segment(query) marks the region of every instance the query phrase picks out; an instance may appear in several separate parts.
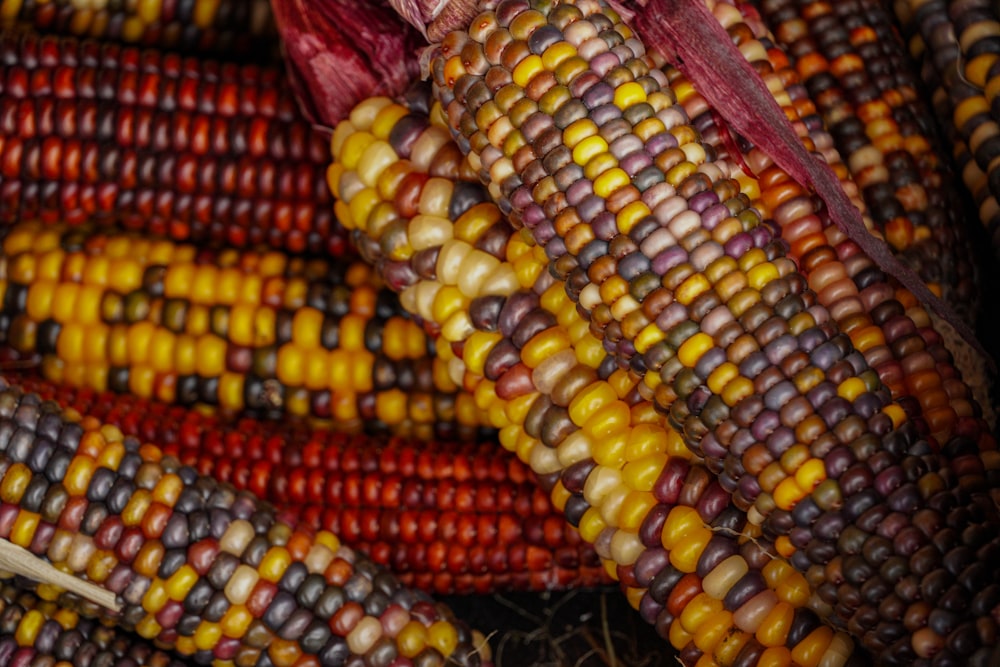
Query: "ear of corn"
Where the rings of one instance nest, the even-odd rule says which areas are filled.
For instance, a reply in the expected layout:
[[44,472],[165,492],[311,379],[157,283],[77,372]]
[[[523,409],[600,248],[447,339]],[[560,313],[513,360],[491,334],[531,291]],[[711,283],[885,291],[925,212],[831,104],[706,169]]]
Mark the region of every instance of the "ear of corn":
[[57,385],[28,376],[18,376],[15,381],[27,390],[121,429],[124,434],[159,446],[165,454],[204,475],[246,490],[292,513],[302,524],[334,532],[345,543],[370,555],[378,563],[389,567],[407,584],[442,594],[595,585],[608,580],[592,549],[558,516],[526,467],[490,443],[416,442],[399,438],[379,439],[246,418],[233,423],[182,408],[143,399]]
[[[117,625],[203,664],[218,659],[236,664],[317,665],[342,664],[354,655],[372,664],[481,664],[480,637],[450,620],[445,609],[407,588],[364,556],[340,544],[336,535],[290,524],[268,504],[199,475],[156,448],[123,436],[118,430],[6,386],[0,392],[0,428],[10,436],[0,457],[5,518],[0,535],[69,573],[86,578],[115,593],[122,609],[113,619]],[[43,585],[38,593],[93,617],[102,610]]]
[[840,3],[764,1],[757,3],[780,43],[784,46],[843,154],[877,224],[888,242],[915,268],[929,285],[957,305],[966,318],[974,322],[976,315],[973,266],[965,229],[964,204],[946,162],[937,153],[940,143],[930,111],[920,98],[916,74],[909,64],[902,44],[881,2],[844,2]]
[[5,64],[0,94],[0,222],[34,218],[73,223],[95,220],[115,223],[176,239],[243,247],[263,244],[290,251],[342,255],[346,248],[343,232],[333,217],[322,171],[325,140],[298,115],[291,92],[278,81],[277,71],[231,67],[135,49],[4,33],[0,37],[0,60]]
[[94,3],[84,0],[1,0],[0,5],[0,21],[28,26],[43,32],[113,41],[186,53],[258,60],[275,58],[277,40],[267,0],[197,0],[193,2],[158,3]]
[[[941,443],[950,437],[961,420],[965,433],[989,431],[988,424],[978,420],[980,410],[989,408],[989,388],[982,361],[969,347],[946,335],[951,328],[934,318],[905,290],[892,284],[882,272],[873,272],[874,264],[841,232],[832,225],[822,208],[763,152],[752,146],[737,156],[758,179],[746,187],[762,216],[777,225],[789,247],[788,256],[795,260],[811,288],[842,330],[859,334],[851,337],[894,400],[905,406],[908,414],[924,419],[931,434]],[[815,110],[784,53],[769,41],[767,30],[750,6],[719,3],[713,10],[769,86],[798,131],[805,146],[821,154],[841,178],[845,191],[855,194],[854,203],[862,211],[867,210],[829,135],[820,125]],[[729,130],[719,126],[706,102],[676,70],[666,69],[671,89],[709,145],[721,152],[728,149],[719,138]],[[924,343],[921,350],[899,355],[892,343],[902,329],[918,332]],[[928,389],[947,386],[948,405],[924,411],[918,400]],[[860,338],[860,332],[873,332],[872,326],[883,332],[885,343]],[[936,329],[945,332],[944,343],[956,353],[953,365]]]
[[90,619],[80,617],[78,613],[40,599],[35,595],[21,591],[10,585],[4,585],[0,590],[0,659],[10,667],[30,667],[55,664],[71,667],[185,667],[181,661],[163,650],[156,649],[128,634]]
[[[432,68],[449,119],[493,192],[548,251],[553,271],[565,280],[570,294],[622,363],[628,363],[654,400],[736,500],[816,586],[836,589],[833,622],[854,632],[888,664],[926,664],[953,660],[988,665],[994,642],[990,614],[996,605],[994,577],[971,562],[998,548],[998,516],[986,492],[996,484],[997,455],[989,433],[955,434],[943,443],[927,439],[890,396],[851,339],[838,328],[731,179],[729,164],[711,161],[683,113],[661,89],[661,81],[638,61],[643,46],[598,2],[547,6],[505,2],[474,20],[471,32],[447,37]],[[942,390],[921,398],[921,408],[931,410],[948,395]],[[933,543],[936,526],[952,526],[949,541]],[[971,555],[957,574],[946,565],[963,553]],[[879,605],[892,589],[899,597],[895,608]],[[944,589],[964,599],[956,609]],[[648,298],[664,287],[662,299]]]
[[996,238],[997,221],[996,199],[1000,194],[996,155],[1000,141],[997,129],[1000,107],[996,102],[998,87],[995,36],[1000,15],[990,3],[910,2],[904,0],[885,5],[892,8],[909,42],[909,55],[921,63],[921,75],[925,84],[933,93],[935,112],[956,155],[964,183],[977,200],[979,217],[993,240],[994,254],[1000,246]]
[[[779,560],[766,540],[756,539],[743,513],[731,507],[726,494],[703,465],[691,460],[679,437],[636,391],[635,382],[614,365],[546,268],[547,258],[521,236],[511,236],[498,210],[471,186],[452,181],[467,171],[457,153],[439,132],[440,110],[432,110],[431,117],[378,98],[361,104],[335,132],[329,181],[339,197],[340,216],[365,254],[388,275],[405,277],[393,283],[403,294],[402,302],[439,329],[454,355],[455,379],[487,407],[504,445],[531,464],[565,516],[596,549],[633,604],[679,652],[683,664],[751,665],[790,662],[843,666],[853,648],[846,636],[818,626],[808,582]],[[505,256],[522,288],[475,297],[479,283],[462,283],[466,277],[484,274],[470,260],[457,272],[455,258],[482,258],[496,275],[502,269],[485,258]],[[426,269],[416,255],[429,251],[438,257],[437,272]],[[437,305],[437,297],[451,288],[447,310]],[[504,281],[483,280],[482,285],[499,289]],[[406,204],[434,202],[434,209]],[[423,230],[441,230],[432,237]]]
[[361,263],[331,265],[325,261],[290,259],[276,252],[198,251],[194,246],[142,239],[134,234],[25,223],[5,230],[3,241],[6,344],[21,354],[39,359],[42,374],[51,380],[188,405],[205,404],[229,412],[246,410],[262,416],[287,415],[329,422],[343,430],[384,430],[428,436],[441,424],[440,435],[473,436],[482,419],[470,397],[456,393],[419,326],[404,315],[393,295],[373,284],[370,269]]

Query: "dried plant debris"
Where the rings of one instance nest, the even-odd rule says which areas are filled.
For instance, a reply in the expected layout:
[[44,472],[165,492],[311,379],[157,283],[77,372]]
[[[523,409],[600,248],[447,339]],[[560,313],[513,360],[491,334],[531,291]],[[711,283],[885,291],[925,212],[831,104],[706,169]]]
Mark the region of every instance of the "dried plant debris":
[[528,665],[544,667],[672,667],[677,664],[676,653],[630,608],[618,589],[609,588],[535,594],[502,594],[489,598],[453,596],[445,600],[458,616],[488,635],[496,667],[524,667]]

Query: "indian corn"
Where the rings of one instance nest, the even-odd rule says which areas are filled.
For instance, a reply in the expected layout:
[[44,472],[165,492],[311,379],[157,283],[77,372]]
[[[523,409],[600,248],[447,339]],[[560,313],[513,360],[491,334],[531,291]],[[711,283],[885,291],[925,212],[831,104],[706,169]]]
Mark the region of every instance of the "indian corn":
[[36,218],[74,223],[93,220],[115,223],[180,240],[244,247],[265,244],[290,251],[342,255],[346,249],[344,235],[333,217],[323,179],[324,139],[298,115],[292,94],[275,70],[233,66],[93,42],[9,33],[0,33],[0,59],[4,70],[0,85],[0,222]]
[[106,40],[191,54],[237,57],[257,60],[276,57],[276,37],[269,5],[266,0],[197,0],[193,2],[166,3],[132,2],[93,3],[86,0],[1,0],[0,5],[0,23],[22,24],[43,32]]
[[[113,615],[115,624],[200,663],[222,660],[237,664],[336,665],[356,655],[370,664],[481,664],[482,638],[449,619],[447,610],[404,586],[360,553],[343,546],[335,535],[291,524],[265,502],[197,474],[151,445],[144,445],[113,428],[6,385],[0,392],[0,430],[3,434],[0,535],[71,574],[85,578],[115,593],[121,609]],[[38,594],[90,616],[107,615],[106,611],[42,584]]]
[[470,397],[457,393],[419,326],[404,315],[393,294],[377,287],[363,262],[332,264],[324,260],[293,259],[276,252],[199,250],[191,245],[149,240],[131,233],[87,228],[24,223],[2,230],[3,334],[6,344],[27,359],[39,358],[41,373],[50,380],[188,405],[203,404],[229,412],[249,411],[258,415],[306,417],[333,424],[343,430],[385,430],[424,435],[474,434],[481,419]]
[[[690,460],[677,434],[665,426],[623,371],[616,369],[550,274],[543,269],[547,258],[508,231],[500,212],[469,184],[452,180],[468,170],[438,127],[439,109],[428,118],[416,103],[409,109],[381,98],[362,103],[335,131],[330,183],[340,198],[340,215],[360,249],[383,270],[404,278],[393,283],[403,291],[403,303],[437,325],[456,354],[457,379],[487,407],[501,433],[501,441],[542,474],[542,484],[585,539],[591,541],[642,616],[678,649],[683,664],[753,665],[794,659],[805,664],[843,665],[849,658],[852,643],[820,626],[816,615],[804,606],[815,601],[804,578],[772,554],[766,542],[744,534],[747,516],[729,505],[726,495],[703,466]],[[505,295],[493,293],[454,304],[459,295],[476,294],[464,279],[484,274],[472,262],[487,251],[499,260],[504,254],[523,288]],[[590,408],[571,397],[582,389],[600,400],[616,397],[580,429],[575,425]],[[407,274],[396,267],[390,254],[404,248],[395,262],[427,267],[417,254],[432,252],[438,271],[415,268]],[[629,425],[628,433],[611,437],[606,422]],[[466,258],[472,266],[456,272],[451,257]],[[450,307],[442,310],[436,304],[443,293]],[[505,283],[486,279],[481,283],[491,288]],[[655,482],[657,464],[664,468]]]
[[[833,586],[834,622],[853,631],[885,661],[915,664],[989,663],[994,643],[990,616],[1000,588],[980,562],[998,548],[996,509],[988,498],[998,462],[990,434],[956,435],[941,444],[925,435],[890,398],[850,337],[838,331],[774,236],[741,196],[726,163],[712,161],[658,78],[638,60],[644,48],[613,14],[595,2],[538,6],[510,0],[476,18],[469,32],[446,37],[432,68],[449,119],[495,195],[547,250],[553,268],[599,335],[615,344],[614,354],[632,369],[657,404],[764,533],[785,541],[791,561],[818,586]],[[948,394],[936,389],[921,397],[924,410],[940,406]],[[935,544],[930,538],[947,525],[953,538]],[[859,338],[862,350],[879,341],[881,333]],[[879,606],[895,585],[897,606]]]
[[54,664],[67,667],[185,667],[182,662],[168,653],[123,632],[90,619],[82,617],[77,613],[6,584],[0,590],[0,662],[9,667],[40,667]]
[[1000,245],[996,238],[997,228],[996,199],[1000,192],[1000,174],[997,170],[996,150],[1000,143],[997,123],[1000,118],[1000,109],[996,103],[998,80],[996,36],[1000,17],[989,3],[912,2],[903,0],[889,4],[907,36],[911,56],[921,62],[921,74],[925,84],[932,91],[935,110],[950,143],[959,154],[957,158],[965,184],[978,202],[980,219],[993,239],[994,253]]
[[608,580],[594,553],[555,511],[524,465],[490,443],[464,444],[441,441],[426,443],[395,438],[384,439],[249,419],[231,423],[179,407],[138,398],[57,385],[20,373],[15,379],[22,388],[120,428],[124,434],[154,444],[200,474],[234,485],[295,514],[303,524],[332,531],[350,546],[362,550],[380,564],[389,566],[404,583],[439,593],[526,589],[542,590],[573,585],[594,585]]
[[936,151],[941,142],[935,131],[932,112],[920,98],[917,78],[885,9],[877,2],[790,2],[766,0],[756,3],[808,89],[866,201],[869,212],[891,246],[908,260],[921,277],[958,307],[973,322],[976,314],[972,254],[964,227],[964,203],[947,163]]

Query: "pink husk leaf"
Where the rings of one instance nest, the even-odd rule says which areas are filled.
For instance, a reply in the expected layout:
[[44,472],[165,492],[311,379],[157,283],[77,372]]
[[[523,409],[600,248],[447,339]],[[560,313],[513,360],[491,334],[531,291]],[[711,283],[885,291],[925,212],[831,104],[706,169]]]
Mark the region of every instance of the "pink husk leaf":
[[286,65],[302,110],[312,122],[331,128],[348,114],[355,104],[372,95],[398,96],[419,74],[418,52],[425,44],[420,34],[402,20],[389,5],[378,0],[272,0],[272,6],[282,39]]

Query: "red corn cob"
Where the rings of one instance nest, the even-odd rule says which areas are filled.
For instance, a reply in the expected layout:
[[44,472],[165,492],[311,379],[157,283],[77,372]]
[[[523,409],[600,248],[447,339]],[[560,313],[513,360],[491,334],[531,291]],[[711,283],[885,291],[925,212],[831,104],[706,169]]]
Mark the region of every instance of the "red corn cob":
[[295,252],[344,254],[346,237],[334,218],[324,183],[325,140],[299,116],[289,90],[281,84],[280,72],[253,68],[239,68],[116,47],[101,47],[91,43],[7,34],[0,37],[0,62],[7,64],[0,86],[0,222],[36,217],[80,223],[88,218],[118,223],[176,239],[244,246],[262,244]]

